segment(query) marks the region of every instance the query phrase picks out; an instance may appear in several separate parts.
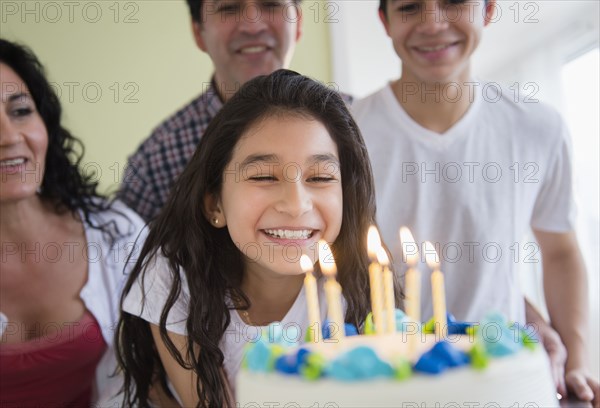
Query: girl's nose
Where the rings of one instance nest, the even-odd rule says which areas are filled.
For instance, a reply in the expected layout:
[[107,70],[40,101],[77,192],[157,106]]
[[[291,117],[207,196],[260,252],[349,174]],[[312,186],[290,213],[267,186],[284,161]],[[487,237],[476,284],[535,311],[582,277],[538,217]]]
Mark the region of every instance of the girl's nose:
[[301,180],[295,181],[289,180],[282,183],[281,199],[275,204],[275,209],[279,212],[288,214],[292,217],[295,218],[299,217],[309,211],[312,210],[313,206],[312,198],[310,194],[306,189]]

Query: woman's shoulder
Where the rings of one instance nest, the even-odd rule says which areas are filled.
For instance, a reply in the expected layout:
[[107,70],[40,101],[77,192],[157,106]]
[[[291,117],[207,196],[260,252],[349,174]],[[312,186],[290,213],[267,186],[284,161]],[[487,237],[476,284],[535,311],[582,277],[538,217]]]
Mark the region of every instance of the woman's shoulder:
[[114,239],[123,238],[135,238],[144,231],[146,224],[144,220],[134,211],[119,199],[110,200],[105,198],[95,197],[92,202],[101,210],[90,213],[90,221],[96,226],[106,226],[111,225],[110,230],[111,233],[116,232],[113,237]]

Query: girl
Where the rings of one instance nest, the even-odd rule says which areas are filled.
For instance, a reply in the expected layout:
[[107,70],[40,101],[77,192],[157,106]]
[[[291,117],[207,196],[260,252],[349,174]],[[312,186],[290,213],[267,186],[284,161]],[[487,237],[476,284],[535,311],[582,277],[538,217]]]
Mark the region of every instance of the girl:
[[307,327],[306,306],[302,284],[304,276],[298,265],[299,251],[315,259],[316,242],[321,239],[331,242],[346,303],[345,321],[361,327],[369,310],[366,240],[368,226],[375,223],[375,203],[371,168],[360,132],[339,95],[314,81],[291,71],[279,70],[270,75],[249,81],[223,108],[208,127],[191,161],[176,183],[166,206],[150,227],[149,235],[124,291],[122,303],[124,312],[118,329],[120,361],[125,371],[125,402],[131,406],[149,406],[148,398],[152,387],[168,394],[170,384],[180,403],[186,406],[234,406],[233,383],[241,362],[244,344],[249,338],[248,327],[263,326],[275,321]]

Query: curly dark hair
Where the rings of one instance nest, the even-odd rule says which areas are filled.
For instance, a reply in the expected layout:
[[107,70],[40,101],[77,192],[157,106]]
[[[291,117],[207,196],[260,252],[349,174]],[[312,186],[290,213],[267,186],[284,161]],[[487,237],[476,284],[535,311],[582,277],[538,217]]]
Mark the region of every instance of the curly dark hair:
[[82,142],[61,125],[61,118],[62,110],[59,99],[46,77],[45,69],[35,55],[28,47],[8,41],[0,38],[0,62],[10,67],[25,83],[32,97],[45,126],[48,136],[48,148],[45,160],[44,174],[39,194],[42,200],[53,204],[56,213],[72,212],[75,217],[79,218],[78,210],[82,212],[84,220],[90,227],[98,229],[109,236],[111,241],[117,237],[118,233],[115,222],[99,225],[92,221],[90,215],[112,208],[111,203],[97,191],[98,182],[94,173],[84,175],[80,168],[84,153],[84,147]]
[[[199,397],[199,406],[215,407],[234,406],[222,369],[224,356],[218,345],[231,321],[229,297],[244,299],[244,304],[235,309],[249,308],[249,300],[240,288],[245,269],[244,255],[236,246],[227,230],[213,227],[204,211],[204,196],[220,196],[225,170],[240,139],[254,124],[275,115],[289,115],[315,119],[326,127],[339,152],[343,202],[341,230],[332,247],[338,268],[338,276],[347,304],[345,320],[361,327],[370,309],[367,247],[366,240],[368,227],[375,223],[375,200],[374,183],[367,150],[358,127],[338,93],[311,79],[289,70],[279,70],[267,76],[259,76],[247,82],[224,106],[210,123],[187,167],[177,180],[163,209],[150,224],[150,232],[123,291],[122,304],[136,281],[143,282],[148,267],[157,254],[166,258],[169,269],[159,271],[171,281],[170,291],[161,312],[159,326],[162,340],[176,361],[197,375],[196,391]],[[151,386],[158,383],[165,387],[166,377],[148,322],[132,314],[122,312],[116,335],[117,357],[124,371],[126,406],[149,407],[148,397]],[[169,313],[182,293],[188,288],[190,294],[187,322],[187,349],[180,352],[168,336],[166,324]],[[396,300],[400,306],[401,294],[399,283],[395,281]],[[184,288],[185,283],[181,275],[185,276],[188,287]]]
[[[190,13],[192,20],[196,22],[200,22],[202,21],[202,17],[201,13],[202,9],[202,5],[204,0],[186,0],[187,2]],[[297,6],[303,0],[292,0]]]

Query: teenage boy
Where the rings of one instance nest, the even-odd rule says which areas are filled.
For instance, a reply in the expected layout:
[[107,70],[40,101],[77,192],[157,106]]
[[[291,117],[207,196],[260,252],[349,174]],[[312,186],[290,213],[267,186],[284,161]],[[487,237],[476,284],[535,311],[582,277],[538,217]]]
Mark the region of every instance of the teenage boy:
[[[567,388],[581,399],[592,401],[598,407],[599,384],[587,372],[585,359],[588,319],[588,304],[586,274],[574,232],[570,149],[567,131],[563,122],[555,111],[540,103],[528,103],[494,84],[475,81],[471,76],[470,59],[480,41],[483,28],[493,18],[496,1],[380,0],[379,16],[402,64],[401,77],[354,105],[355,116],[367,143],[376,181],[379,222],[383,237],[391,246],[396,260],[403,258],[397,230],[403,225],[411,227],[417,241],[429,240],[436,243],[446,281],[447,310],[461,320],[478,321],[489,311],[501,311],[510,319],[521,323],[532,319],[526,313],[519,283],[518,263],[535,261],[538,249],[541,254],[546,300],[552,326],[557,330],[567,349],[564,380],[557,380],[558,391],[565,396]],[[425,274],[422,281],[422,309],[424,318],[432,315],[429,279]],[[533,231],[538,244],[522,242],[529,230]]]

